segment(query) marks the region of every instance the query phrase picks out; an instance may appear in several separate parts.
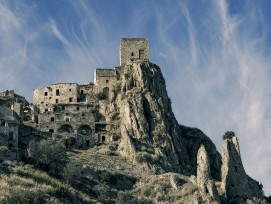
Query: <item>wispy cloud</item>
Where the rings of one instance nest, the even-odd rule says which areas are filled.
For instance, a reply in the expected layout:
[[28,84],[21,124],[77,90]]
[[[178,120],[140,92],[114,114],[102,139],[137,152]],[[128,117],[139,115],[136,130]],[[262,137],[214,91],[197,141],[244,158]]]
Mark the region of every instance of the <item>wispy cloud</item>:
[[3,0],[0,4],[0,85],[2,90],[13,89],[31,99],[33,88],[59,82],[74,82],[85,83],[93,80],[93,67],[112,67],[119,64],[119,52],[118,45],[120,37],[149,37],[151,49],[151,60],[161,66],[163,72],[167,80],[167,87],[173,102],[174,111],[181,124],[198,127],[211,137],[220,151],[222,147],[222,135],[227,130],[234,130],[240,139],[241,149],[244,164],[249,175],[263,182],[266,191],[271,195],[271,162],[269,145],[271,141],[271,72],[271,60],[266,51],[270,34],[268,28],[265,15],[255,1],[246,1],[241,12],[231,13],[227,1],[219,1],[213,0],[208,2],[199,0],[196,4],[192,1],[149,1],[145,3],[141,1],[125,2],[114,1],[114,5],[105,5],[101,7],[94,1],[79,0],[75,2],[70,0],[64,2],[56,13],[48,10],[43,11],[40,7],[55,3],[46,1],[33,3],[7,1]]
[[[185,21],[187,30],[179,31],[178,27],[174,27],[178,41],[189,42],[189,46],[177,44],[172,40],[172,30],[163,30],[170,18],[165,11],[158,10],[158,27],[159,35],[162,40],[159,49],[163,50],[162,57],[167,60],[168,65],[161,60],[160,64],[165,65],[164,71],[169,83],[169,91],[173,101],[174,110],[180,123],[198,127],[207,133],[217,145],[219,151],[222,147],[222,135],[227,130],[235,130],[240,140],[244,165],[249,175],[263,182],[267,192],[271,193],[270,177],[271,169],[271,151],[269,147],[270,142],[271,124],[270,110],[271,62],[270,57],[265,53],[266,47],[266,41],[265,25],[262,20],[261,12],[257,11],[254,4],[245,5],[247,12],[237,15],[231,15],[226,1],[213,1],[205,8],[206,14],[202,11],[199,15],[195,15],[195,8],[188,4],[186,5],[180,4],[179,12],[183,14],[183,19],[179,19],[177,24],[181,27]],[[163,10],[172,9],[163,7]]]

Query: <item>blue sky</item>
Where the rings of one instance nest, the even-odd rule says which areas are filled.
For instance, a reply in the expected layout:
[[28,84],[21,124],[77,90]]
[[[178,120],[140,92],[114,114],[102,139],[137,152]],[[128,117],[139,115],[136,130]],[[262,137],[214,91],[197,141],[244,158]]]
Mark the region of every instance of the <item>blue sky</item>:
[[59,82],[71,82],[86,83],[93,80],[93,70],[98,67],[109,68],[119,65],[119,41],[121,37],[148,37],[150,42],[151,61],[159,65],[166,79],[168,92],[171,99],[174,111],[179,123],[202,129],[214,142],[221,153],[222,147],[222,136],[226,130],[234,130],[239,138],[243,162],[248,174],[263,183],[265,192],[271,194],[271,122],[271,30],[271,18],[270,13],[271,1],[267,0],[228,0],[189,0],[178,1],[172,0],[150,0],[146,1],[108,0],[91,1],[83,0],[30,0],[26,1],[12,0],[0,0],[0,90],[13,89],[18,93],[27,97],[31,102],[33,89]]

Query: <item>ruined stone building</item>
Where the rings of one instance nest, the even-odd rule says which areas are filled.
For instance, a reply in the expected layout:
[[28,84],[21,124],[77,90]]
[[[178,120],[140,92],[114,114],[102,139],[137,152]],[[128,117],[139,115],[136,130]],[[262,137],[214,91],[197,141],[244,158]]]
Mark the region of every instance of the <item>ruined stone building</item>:
[[25,98],[19,95],[15,94],[13,90],[11,91],[6,91],[2,93],[0,93],[0,150],[0,160],[9,158],[8,159],[12,160],[16,159],[17,155],[18,147],[19,133],[19,129],[23,122],[23,105],[27,105],[28,103],[25,99]]
[[31,111],[36,114],[31,118],[37,123],[40,130],[46,132],[52,133],[53,137],[61,137],[65,136],[65,141],[66,145],[70,145],[70,143],[78,147],[86,148],[91,146],[98,142],[102,142],[113,139],[107,134],[110,129],[110,125],[108,122],[107,117],[103,112],[101,106],[106,106],[106,101],[111,100],[114,96],[113,90],[117,80],[118,72],[126,65],[134,61],[149,61],[149,49],[148,40],[143,38],[122,38],[120,44],[120,66],[116,67],[113,69],[104,69],[96,68],[94,72],[94,82],[89,82],[88,84],[66,83],[62,83],[52,84],[51,86],[41,87],[34,90],[33,105],[32,110],[37,109],[37,111]]

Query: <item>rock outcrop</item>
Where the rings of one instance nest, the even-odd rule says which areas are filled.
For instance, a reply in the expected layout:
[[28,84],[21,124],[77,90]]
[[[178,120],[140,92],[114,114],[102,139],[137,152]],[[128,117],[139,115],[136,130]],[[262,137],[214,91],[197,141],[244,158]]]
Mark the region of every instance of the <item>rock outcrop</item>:
[[210,172],[210,162],[205,147],[202,145],[201,145],[198,151],[197,158],[197,184],[199,188],[202,195],[202,198],[209,203],[219,204],[220,202],[219,196],[215,185],[214,182],[211,177]]
[[183,138],[185,142],[185,147],[190,151],[187,151],[192,167],[195,173],[197,170],[197,157],[198,151],[201,145],[205,145],[204,146],[207,152],[209,160],[211,161],[210,164],[210,173],[212,178],[216,180],[221,180],[221,165],[222,165],[220,153],[217,151],[216,147],[209,137],[204,134],[200,129],[188,127],[181,125],[180,126],[182,133],[182,138]]
[[178,172],[189,175],[193,174],[193,172],[185,146],[184,140],[181,136],[181,131],[172,111],[170,101],[167,94],[165,82],[159,67],[149,62],[139,63],[134,62],[133,64],[122,67],[118,70],[119,80],[121,83],[121,89],[112,105],[114,110],[119,109],[121,140],[119,147],[120,154],[132,161],[140,160],[145,165],[158,173],[169,171]]
[[248,176],[247,175],[243,166],[241,158],[240,149],[237,137],[236,137],[232,131],[228,136],[224,138],[224,142],[222,156],[222,180],[221,187],[229,203],[245,203],[246,200],[254,197],[263,198],[263,193],[259,186],[259,184]]

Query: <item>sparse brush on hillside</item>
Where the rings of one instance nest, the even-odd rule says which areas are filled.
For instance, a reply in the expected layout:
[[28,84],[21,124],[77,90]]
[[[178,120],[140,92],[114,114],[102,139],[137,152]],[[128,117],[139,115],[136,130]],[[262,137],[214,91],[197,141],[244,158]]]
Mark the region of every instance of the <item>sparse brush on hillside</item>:
[[52,140],[42,140],[40,141],[33,141],[29,144],[28,155],[31,160],[33,160],[34,165],[39,168],[53,175],[59,175],[62,171],[68,161],[68,156],[67,156],[65,148],[60,144]]

